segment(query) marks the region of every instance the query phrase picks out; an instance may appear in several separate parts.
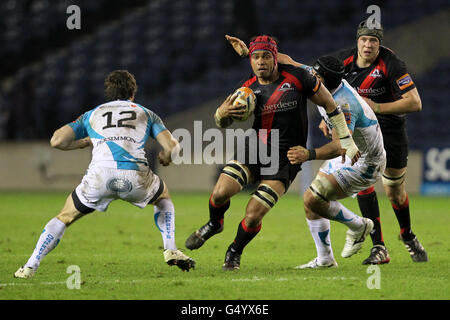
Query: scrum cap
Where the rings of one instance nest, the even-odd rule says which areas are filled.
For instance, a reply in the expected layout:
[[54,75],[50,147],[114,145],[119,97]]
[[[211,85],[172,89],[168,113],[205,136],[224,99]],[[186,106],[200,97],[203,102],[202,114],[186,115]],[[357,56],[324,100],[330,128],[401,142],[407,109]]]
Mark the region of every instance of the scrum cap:
[[368,20],[364,20],[358,25],[357,32],[357,39],[361,36],[372,36],[377,37],[380,42],[383,40],[383,29],[382,25],[378,22],[375,23],[375,26],[368,26],[367,21]]
[[251,57],[252,53],[257,50],[266,50],[272,53],[273,56],[275,61],[275,66],[277,63],[277,59],[278,49],[276,41],[271,37],[266,35],[256,37],[251,43],[250,41],[249,52],[249,57]]
[[339,86],[344,75],[345,71],[344,66],[341,61],[334,57],[330,56],[322,56],[316,60],[315,65],[314,63],[313,69],[322,77],[324,81],[324,85],[330,90],[331,90]]

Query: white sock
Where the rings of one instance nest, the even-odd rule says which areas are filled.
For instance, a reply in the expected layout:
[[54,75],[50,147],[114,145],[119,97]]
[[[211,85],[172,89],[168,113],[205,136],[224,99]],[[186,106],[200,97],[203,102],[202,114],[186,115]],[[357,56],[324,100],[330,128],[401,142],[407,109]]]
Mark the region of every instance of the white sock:
[[154,215],[155,223],[157,227],[161,233],[163,239],[164,249],[168,249],[175,250],[177,249],[175,242],[175,210],[172,201],[169,199],[162,199],[156,203],[154,207]]
[[63,222],[56,218],[52,218],[46,225],[44,229],[39,238],[35,248],[31,256],[25,265],[27,267],[32,267],[35,271],[39,267],[40,263],[45,256],[56,247],[65,232],[66,226]]
[[330,235],[330,220],[323,218],[319,219],[313,220],[306,219],[312,236],[314,240],[316,246],[318,262],[319,264],[323,264],[334,261],[334,257],[331,244]]
[[330,201],[330,206],[328,212],[328,214],[332,220],[340,222],[346,225],[349,229],[353,230],[357,230],[361,228],[364,223],[362,218],[351,211],[345,207],[337,201]]

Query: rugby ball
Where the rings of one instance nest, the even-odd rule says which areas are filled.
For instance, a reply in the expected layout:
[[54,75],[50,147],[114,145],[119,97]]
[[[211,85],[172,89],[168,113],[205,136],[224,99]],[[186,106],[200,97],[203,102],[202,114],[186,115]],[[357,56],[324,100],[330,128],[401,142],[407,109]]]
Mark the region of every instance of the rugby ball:
[[247,87],[241,87],[236,90],[233,94],[233,96],[237,96],[233,103],[233,106],[239,106],[246,111],[244,113],[242,118],[232,117],[234,121],[246,121],[253,113],[255,108],[256,102],[256,96],[252,90],[253,89],[251,89]]

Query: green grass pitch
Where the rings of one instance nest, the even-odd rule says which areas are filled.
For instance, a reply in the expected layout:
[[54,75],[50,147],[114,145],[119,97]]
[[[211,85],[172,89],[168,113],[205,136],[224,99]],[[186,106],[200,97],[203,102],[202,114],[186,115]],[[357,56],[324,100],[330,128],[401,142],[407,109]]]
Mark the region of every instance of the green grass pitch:
[[[106,213],[96,212],[81,219],[68,228],[58,247],[44,259],[34,279],[13,279],[12,274],[28,259],[45,224],[60,211],[68,192],[1,192],[0,194],[0,300],[44,299],[85,300],[91,299],[176,300],[274,300],[367,299],[371,300],[414,299],[449,300],[450,294],[449,242],[450,198],[410,196],[413,229],[428,252],[430,262],[424,263],[413,263],[398,236],[398,224],[386,197],[379,195],[384,238],[391,255],[391,263],[379,267],[380,288],[369,289],[370,277],[376,275],[360,263],[368,256],[371,245],[370,238],[365,242],[362,252],[348,259],[341,258],[340,254],[345,240],[345,226],[332,221],[331,237],[338,268],[323,270],[294,270],[295,266],[307,262],[315,257],[315,247],[305,220],[301,198],[293,195],[285,195],[264,219],[261,231],[245,250],[241,262],[241,270],[227,273],[221,269],[226,249],[234,238],[238,223],[242,220],[249,194],[243,193],[232,199],[230,208],[225,217],[225,231],[211,238],[200,250],[190,251],[184,247],[184,240],[197,228],[207,221],[209,193],[171,193],[176,209],[176,242],[179,248],[196,260],[196,269],[189,272],[183,272],[176,267],[169,267],[164,262],[162,252],[162,239],[154,223],[153,208],[140,209],[122,201],[114,201]],[[72,274],[66,272],[72,264],[81,269],[81,289],[69,289],[66,282]],[[346,199],[342,203],[355,212],[359,212],[356,199]]]

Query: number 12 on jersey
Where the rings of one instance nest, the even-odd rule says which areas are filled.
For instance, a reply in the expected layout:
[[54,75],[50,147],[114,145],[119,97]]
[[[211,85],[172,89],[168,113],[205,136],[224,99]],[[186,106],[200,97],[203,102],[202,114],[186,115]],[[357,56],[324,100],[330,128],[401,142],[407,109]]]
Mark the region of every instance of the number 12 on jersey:
[[112,116],[113,112],[109,111],[111,112],[106,112],[101,116],[106,117],[106,125],[101,129],[105,129],[117,127],[126,127],[130,128],[135,129],[135,126],[124,122],[129,121],[136,120],[136,112],[134,111],[123,111],[118,114],[121,115],[129,115],[128,117],[124,117],[120,119],[118,119],[117,124],[118,125],[112,124]]

